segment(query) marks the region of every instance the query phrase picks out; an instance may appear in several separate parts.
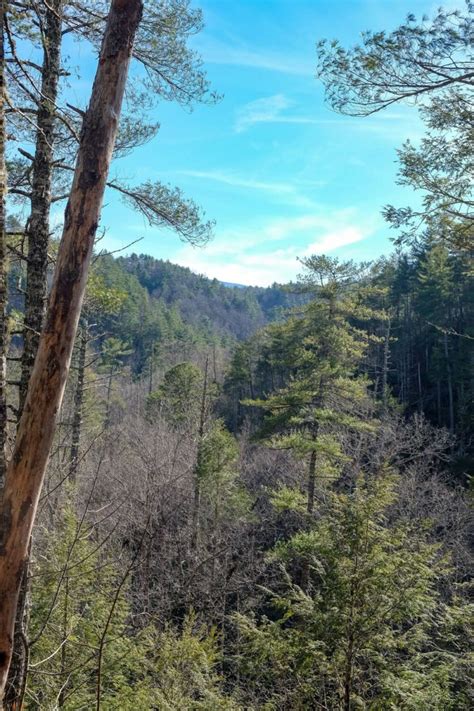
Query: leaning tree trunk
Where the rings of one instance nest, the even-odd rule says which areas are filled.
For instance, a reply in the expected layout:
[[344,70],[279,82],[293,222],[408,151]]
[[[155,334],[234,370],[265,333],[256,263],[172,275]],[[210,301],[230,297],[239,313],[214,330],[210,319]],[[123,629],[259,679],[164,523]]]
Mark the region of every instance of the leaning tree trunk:
[[4,17],[6,4],[4,0],[0,0],[0,23],[1,27],[0,50],[0,490],[3,485],[6,472],[7,415],[6,384],[6,362],[7,340],[6,308],[7,302],[7,268],[6,235],[5,220],[6,216],[5,207],[6,183],[5,146],[6,138],[5,115],[5,67],[4,44]]
[[65,221],[48,310],[19,426],[13,455],[7,471],[5,487],[0,503],[0,520],[2,524],[0,535],[0,699],[3,694],[12,652],[12,641],[20,582],[55,429],[56,417],[61,404],[69,368],[105,186],[115,139],[134,38],[142,12],[142,0],[112,0],[89,107],[85,115],[72,187],[65,213]]
[[48,244],[49,246],[51,193],[56,104],[60,72],[60,55],[62,36],[62,0],[50,0],[45,6],[44,45],[40,95],[36,119],[37,127],[35,151],[32,169],[31,210],[27,225],[28,250],[27,257],[27,283],[25,299],[24,330],[24,348],[22,357],[19,402],[19,417],[24,404],[29,380],[38,347],[43,320],[47,288]]

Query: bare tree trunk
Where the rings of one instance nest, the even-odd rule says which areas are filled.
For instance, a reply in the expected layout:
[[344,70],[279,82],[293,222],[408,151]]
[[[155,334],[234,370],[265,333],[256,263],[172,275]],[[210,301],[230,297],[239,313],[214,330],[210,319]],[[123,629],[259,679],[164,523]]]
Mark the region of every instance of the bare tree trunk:
[[63,708],[65,704],[66,693],[68,686],[67,661],[67,643],[69,634],[68,630],[69,622],[69,576],[66,572],[64,583],[64,600],[63,607],[62,630],[60,672],[62,684],[57,703],[58,708]]
[[74,405],[72,425],[69,471],[70,481],[75,481],[78,461],[83,414],[83,408],[86,360],[88,337],[88,326],[87,321],[84,321],[80,329],[79,350],[77,368],[78,372],[74,396]]
[[208,376],[209,356],[206,356],[205,370],[201,403],[200,420],[198,434],[198,449],[197,460],[194,472],[194,490],[192,516],[192,525],[191,548],[196,549],[199,537],[199,523],[201,504],[201,499],[200,462],[200,449],[204,435],[204,431],[206,415],[207,389],[208,385]]
[[[30,214],[26,225],[27,247],[27,282],[25,295],[24,314],[23,347],[17,416],[19,422],[25,401],[29,380],[37,351],[44,317],[47,287],[48,251],[50,232],[51,193],[54,152],[54,138],[56,119],[56,106],[61,65],[62,23],[63,0],[53,0],[45,5],[45,17],[42,46],[43,50],[40,91],[36,116],[36,139],[31,181]],[[22,585],[16,617],[13,654],[8,678],[5,705],[7,710],[18,708],[21,691],[24,685],[22,677],[27,671],[25,661],[26,639],[25,608],[28,596],[28,561],[25,561]]]
[[388,407],[388,373],[390,354],[390,337],[391,323],[390,319],[388,319],[386,327],[384,342],[383,355],[382,378],[382,402],[384,411],[386,412]]
[[106,404],[104,418],[104,429],[105,431],[109,430],[111,423],[111,406],[112,388],[113,380],[115,372],[115,366],[112,362],[108,376],[107,384],[106,397]]
[[6,472],[7,417],[6,382],[6,362],[7,340],[6,308],[7,302],[7,258],[5,221],[6,217],[5,210],[5,199],[7,187],[5,157],[6,128],[5,123],[5,67],[4,44],[4,19],[6,2],[0,0],[1,31],[0,48],[0,490],[4,483]]
[[449,403],[449,429],[451,433],[454,433],[455,426],[454,417],[454,401],[453,394],[452,375],[452,371],[449,352],[448,341],[448,335],[446,331],[444,334],[444,349],[446,362],[447,378],[448,393]]
[[344,674],[344,711],[351,711],[352,704],[351,703],[352,692],[353,660],[353,641],[352,636],[349,640],[349,646],[346,655],[346,666]]
[[[28,663],[30,650],[27,634],[29,582],[29,566],[25,563],[22,571],[14,629],[13,647],[12,658],[7,678],[3,707],[4,711],[17,711],[22,708],[23,698],[25,693],[28,669]],[[31,539],[30,537],[27,561],[31,550]]]
[[41,92],[36,120],[37,128],[35,152],[32,170],[31,210],[27,226],[28,249],[27,264],[27,285],[25,298],[24,333],[24,348],[22,357],[19,402],[19,418],[24,405],[29,379],[38,347],[43,320],[47,288],[48,247],[49,243],[52,171],[56,104],[60,72],[60,54],[62,38],[62,0],[50,0],[45,6],[44,50],[41,79]]
[[441,405],[441,385],[439,379],[436,382],[436,396],[437,418],[437,422],[438,426],[442,427]]
[[417,371],[418,393],[418,410],[420,414],[423,413],[423,391],[422,386],[421,369],[421,365],[419,359],[417,362]]
[[[4,64],[4,26],[7,3],[2,1],[0,5],[1,26],[2,28],[0,70],[1,80],[0,131],[0,490],[4,484],[7,466],[7,454],[6,449],[8,433],[7,400],[6,384],[7,340],[7,269],[6,221],[5,198],[7,190],[7,185],[5,159],[5,94],[6,90]],[[21,577],[19,596],[14,633],[13,654],[9,672],[4,703],[4,709],[21,708],[21,701],[24,695],[29,652],[27,638],[25,632],[26,614],[28,591],[28,570],[25,564]]]
[[85,115],[71,193],[66,209],[64,226],[47,316],[30,381],[12,458],[8,467],[5,486],[0,503],[0,520],[2,524],[0,534],[0,699],[3,695],[12,652],[14,623],[21,577],[55,429],[56,417],[61,404],[69,368],[74,340],[81,309],[98,221],[115,139],[134,38],[142,12],[142,0],[112,0],[89,107]]
[[[310,454],[308,473],[307,496],[307,511],[310,517],[313,515],[314,511],[315,487],[316,475],[316,468],[317,454],[316,449],[313,449]],[[301,567],[300,585],[303,591],[307,591],[309,585],[310,567],[310,562],[307,556],[302,560]],[[313,439],[316,447],[317,436],[318,437],[319,426],[317,425],[313,435]]]
[[148,394],[151,394],[153,391],[153,375],[154,365],[155,347],[155,343],[152,343],[151,349],[151,353],[149,363],[149,373],[148,390]]

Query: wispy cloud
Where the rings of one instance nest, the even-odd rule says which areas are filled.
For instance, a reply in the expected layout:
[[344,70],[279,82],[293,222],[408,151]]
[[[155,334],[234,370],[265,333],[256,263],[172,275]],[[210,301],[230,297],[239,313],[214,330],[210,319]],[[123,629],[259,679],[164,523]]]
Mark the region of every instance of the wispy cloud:
[[294,188],[288,183],[263,181],[245,178],[233,173],[228,173],[221,171],[207,171],[183,170],[178,173],[187,176],[212,181],[233,187],[255,190],[259,190],[280,195],[294,193]]
[[247,67],[266,70],[292,75],[307,76],[314,74],[313,57],[303,59],[296,56],[286,55],[268,50],[257,52],[241,44],[241,46],[222,43],[216,40],[207,40],[205,44],[198,45],[205,62],[211,64]]
[[307,124],[318,123],[314,118],[287,114],[283,112],[294,104],[284,94],[276,94],[271,96],[255,100],[244,105],[237,112],[236,120],[234,126],[234,130],[239,134],[257,123],[292,123]]
[[301,124],[327,126],[377,135],[384,139],[397,140],[409,137],[413,140],[418,140],[422,135],[422,125],[417,113],[412,111],[402,112],[382,112],[374,116],[363,118],[344,118],[337,116],[330,118],[319,118],[299,114],[288,110],[295,106],[295,102],[281,93],[251,101],[237,110],[234,126],[234,132],[242,133],[258,123]]
[[315,208],[315,201],[304,193],[326,185],[326,181],[304,181],[296,179],[292,182],[270,181],[244,177],[231,171],[215,170],[215,171],[181,170],[175,172],[179,175],[209,181],[235,189],[253,192],[258,191],[287,204],[307,208]]

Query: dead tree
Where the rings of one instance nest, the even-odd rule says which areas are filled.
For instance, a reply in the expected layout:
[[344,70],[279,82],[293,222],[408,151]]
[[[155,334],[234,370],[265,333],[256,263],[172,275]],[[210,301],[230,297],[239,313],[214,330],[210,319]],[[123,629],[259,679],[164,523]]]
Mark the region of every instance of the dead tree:
[[112,0],[90,103],[85,115],[74,178],[65,214],[65,221],[48,310],[19,426],[14,450],[7,472],[0,509],[0,697],[3,693],[12,653],[14,623],[20,583],[29,541],[55,430],[56,417],[61,404],[69,368],[107,177],[114,145],[134,38],[142,13],[142,0]]

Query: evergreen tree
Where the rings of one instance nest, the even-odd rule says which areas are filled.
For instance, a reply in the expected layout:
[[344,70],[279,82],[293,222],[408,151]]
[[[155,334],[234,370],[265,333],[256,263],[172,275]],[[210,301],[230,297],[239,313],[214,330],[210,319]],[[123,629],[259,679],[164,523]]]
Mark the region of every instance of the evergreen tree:
[[[390,507],[396,498],[396,479],[388,474],[365,482],[362,475],[352,492],[345,494],[325,493],[326,504],[319,512],[319,521],[309,530],[300,532],[276,547],[272,555],[275,564],[280,566],[280,581],[265,593],[271,614],[235,617],[241,634],[239,660],[248,698],[261,709],[329,709],[334,710],[403,708],[445,711],[469,708],[468,651],[456,642],[468,617],[468,609],[460,599],[442,600],[440,589],[449,577],[449,568],[436,545],[426,543],[423,521],[411,526],[390,521]],[[309,585],[305,591],[294,582],[296,570],[309,559]]]
[[28,709],[64,708],[71,710],[96,707],[97,694],[101,695],[101,707],[107,709],[118,708],[134,710],[137,703],[143,708],[151,708],[153,701],[150,679],[146,679],[147,655],[150,651],[146,636],[134,636],[129,624],[130,609],[126,599],[128,561],[119,565],[97,542],[89,525],[77,517],[70,504],[66,503],[52,534],[47,534],[42,556],[35,561],[33,579],[39,583],[33,586],[30,627],[31,641],[30,677],[26,696]]
[[146,404],[147,417],[151,422],[160,413],[172,427],[185,430],[189,429],[194,430],[197,426],[201,406],[200,399],[204,381],[201,369],[189,362],[183,362],[169,369],[165,374],[162,383],[157,390],[148,396]]
[[369,335],[353,325],[350,319],[372,317],[375,313],[363,304],[360,293],[355,288],[355,266],[351,263],[339,263],[337,259],[322,256],[309,258],[303,262],[307,270],[302,281],[302,288],[311,292],[316,298],[281,325],[275,326],[269,331],[273,347],[269,349],[270,357],[285,367],[285,383],[263,398],[247,402],[263,409],[267,413],[261,433],[269,439],[271,446],[293,450],[297,455],[308,458],[307,513],[313,513],[316,471],[323,478],[336,476],[340,465],[345,459],[338,436],[340,429],[370,429],[370,400],[365,379],[358,376],[357,371],[368,345]]

